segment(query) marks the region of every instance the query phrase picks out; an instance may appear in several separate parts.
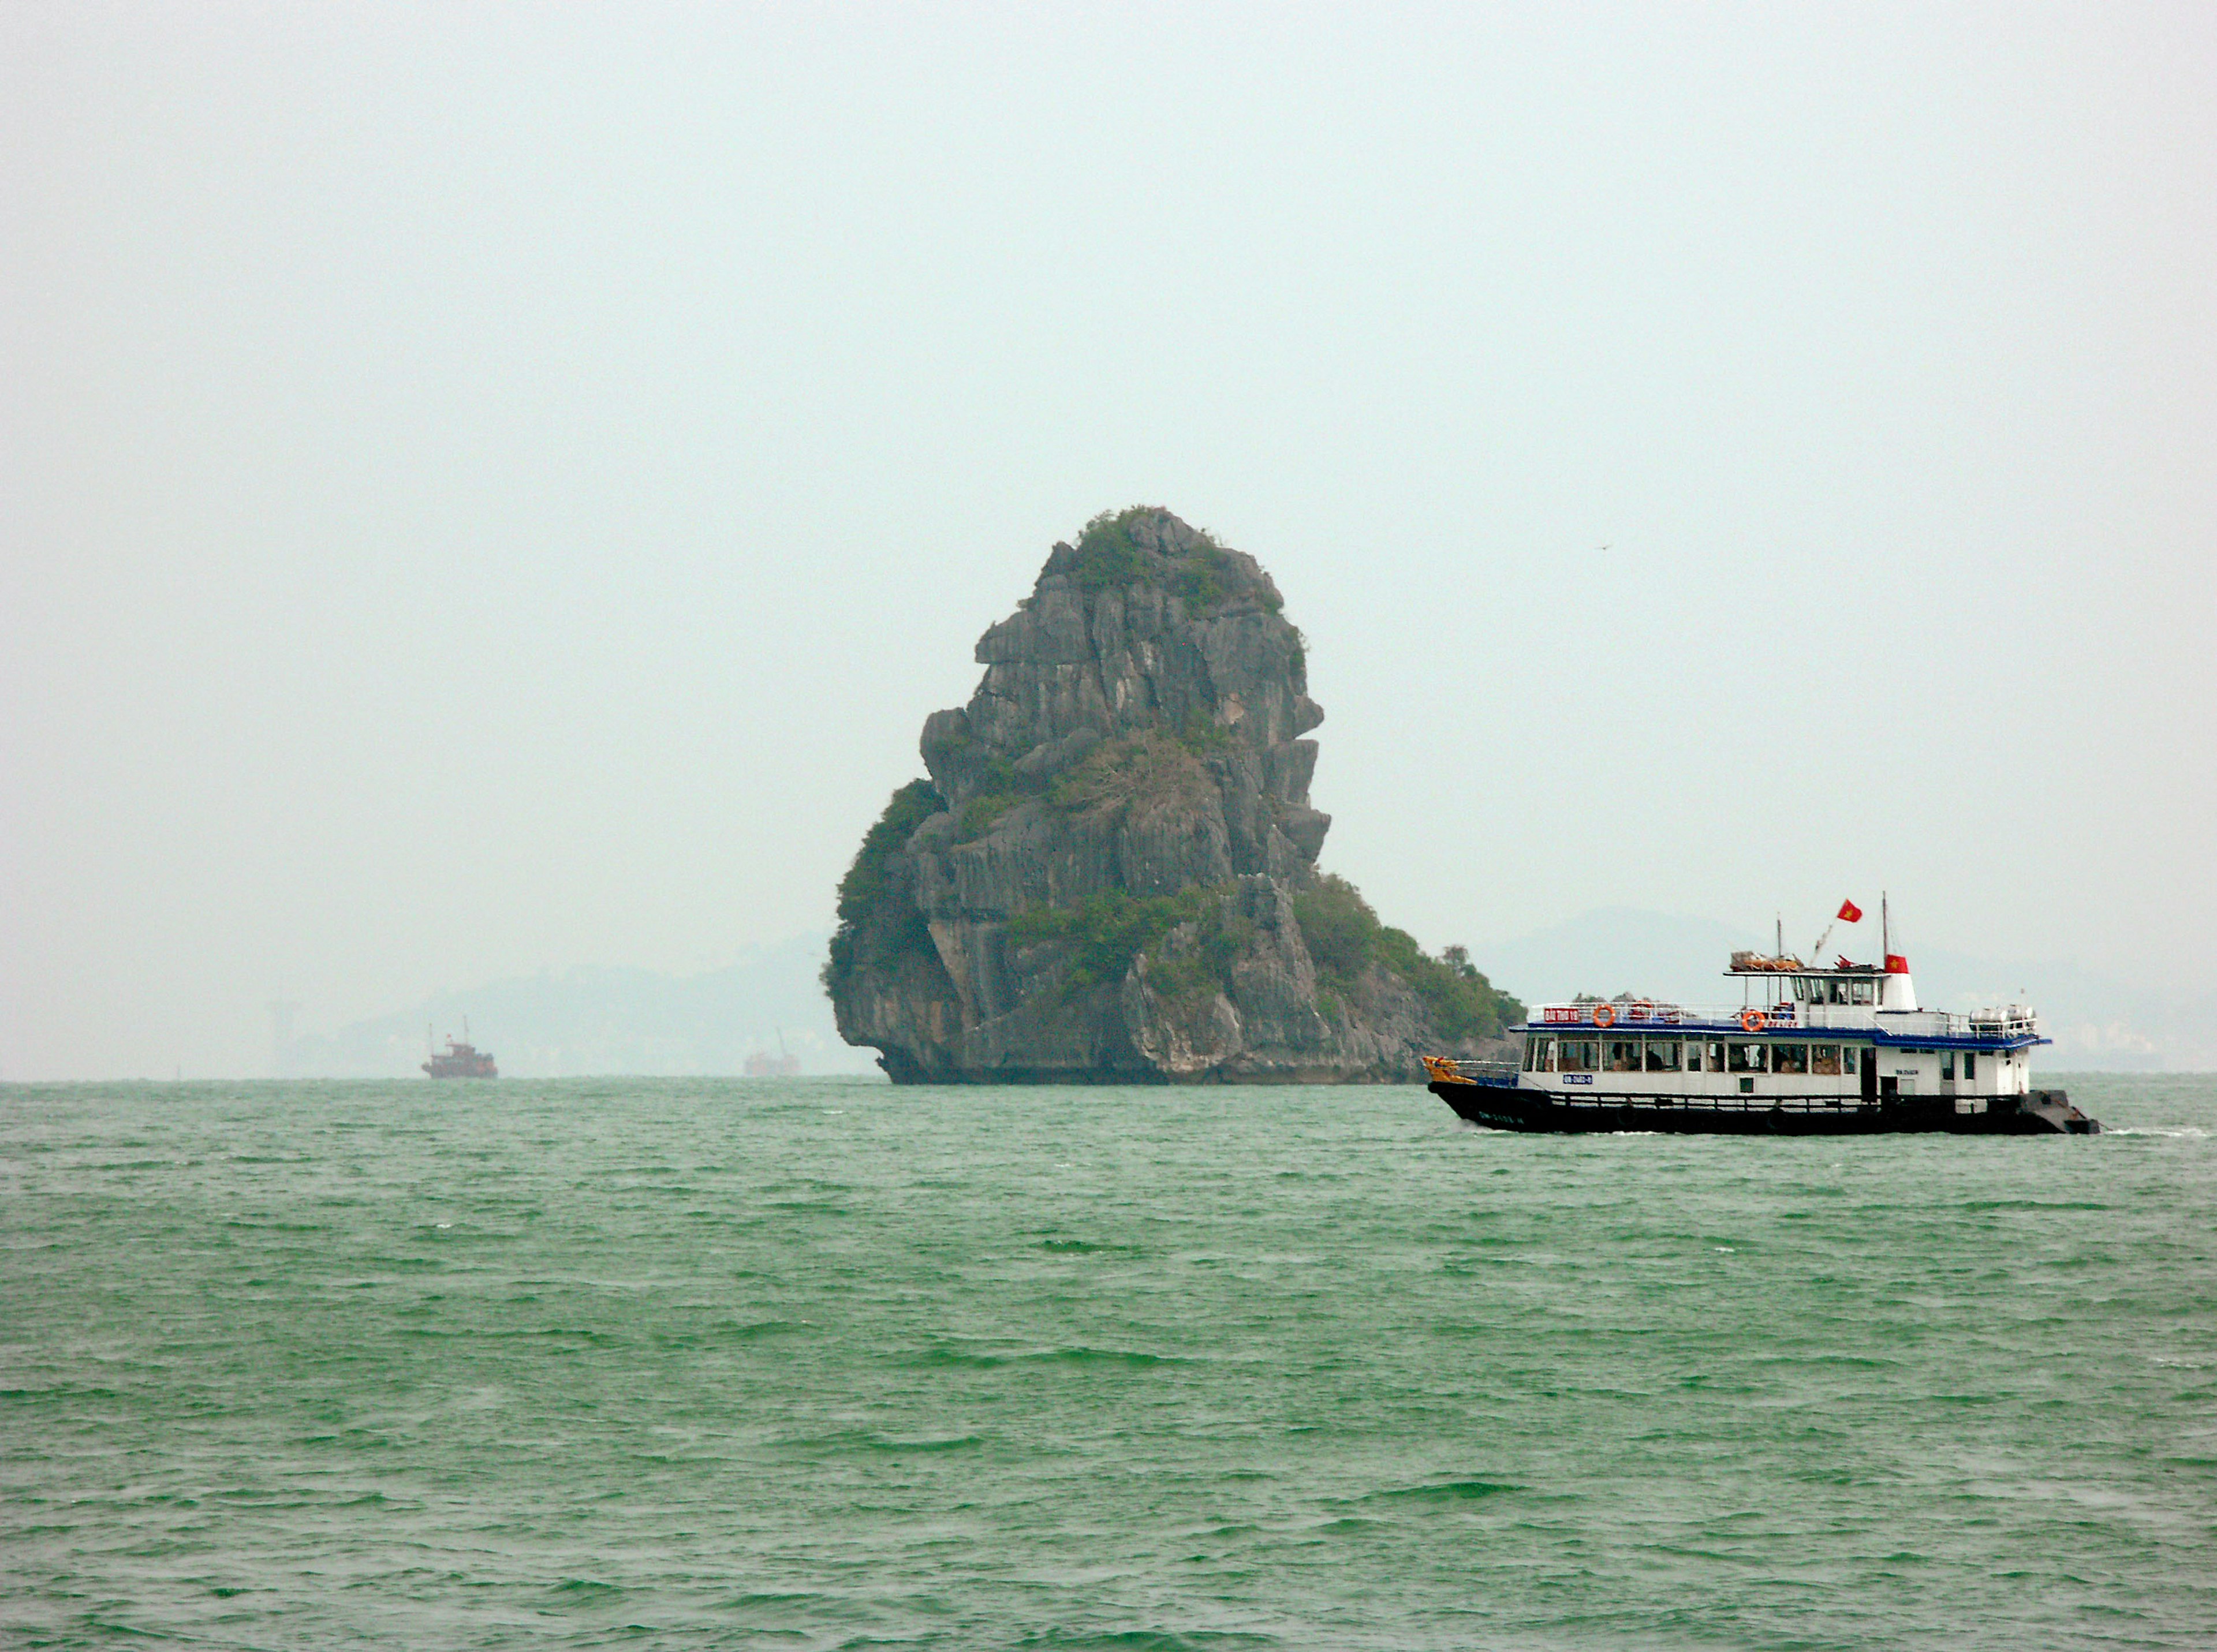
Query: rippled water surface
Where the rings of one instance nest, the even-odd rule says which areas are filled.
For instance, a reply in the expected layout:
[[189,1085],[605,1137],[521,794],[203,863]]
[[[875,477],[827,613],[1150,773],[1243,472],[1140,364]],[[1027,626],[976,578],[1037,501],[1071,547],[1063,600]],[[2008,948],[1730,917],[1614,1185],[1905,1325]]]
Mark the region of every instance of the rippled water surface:
[[0,1088],[0,1637],[27,1646],[590,1646],[1105,1648],[2127,1647],[2217,1643],[2217,1079],[2064,1079],[2115,1132],[2089,1140],[1534,1138],[1468,1131],[1421,1089],[913,1090],[831,1080]]

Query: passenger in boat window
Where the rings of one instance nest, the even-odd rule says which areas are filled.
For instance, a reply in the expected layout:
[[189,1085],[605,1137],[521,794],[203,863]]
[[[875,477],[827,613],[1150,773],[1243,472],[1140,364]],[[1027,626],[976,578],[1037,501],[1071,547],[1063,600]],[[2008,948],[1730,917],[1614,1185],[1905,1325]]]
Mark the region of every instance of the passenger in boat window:
[[1733,1041],[1727,1045],[1727,1068],[1730,1072],[1751,1074],[1762,1073],[1767,1070],[1766,1047],[1763,1044]]
[[1852,1045],[1843,1045],[1841,1051],[1841,1070],[1843,1075],[1853,1076],[1857,1072],[1857,1055],[1856,1047]]
[[1962,1056],[1962,1078],[1967,1082],[1975,1080],[1975,1051],[1965,1051]]
[[1645,1044],[1645,1070],[1651,1073],[1679,1071],[1681,1063],[1681,1042],[1677,1039],[1648,1039]]
[[[1707,1071],[1714,1074],[1725,1071],[1725,1046],[1721,1041],[1707,1041]],[[1694,1046],[1689,1060],[1689,1070],[1700,1070],[1701,1066],[1701,1051],[1705,1045],[1697,1042]]]
[[1944,1081],[1953,1082],[1955,1076],[1955,1056],[1954,1051],[1942,1051],[1940,1054],[1940,1076]]
[[1806,1074],[1808,1070],[1808,1046],[1801,1044],[1779,1044],[1773,1048],[1771,1070],[1775,1073]]
[[1594,1041],[1565,1039],[1559,1045],[1559,1070],[1565,1072],[1590,1072],[1595,1069],[1596,1046]]
[[1607,1070],[1613,1072],[1634,1072],[1640,1069],[1640,1044],[1639,1039],[1609,1040]]
[[1836,1076],[1841,1074],[1839,1045],[1820,1044],[1810,1046],[1810,1070],[1813,1076]]

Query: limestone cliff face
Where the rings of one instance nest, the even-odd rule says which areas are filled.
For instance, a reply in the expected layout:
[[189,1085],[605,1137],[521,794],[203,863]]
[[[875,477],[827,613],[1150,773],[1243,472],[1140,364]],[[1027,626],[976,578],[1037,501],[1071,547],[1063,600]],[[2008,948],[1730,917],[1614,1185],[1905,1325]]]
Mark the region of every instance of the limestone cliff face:
[[1415,1076],[1418,1053],[1475,1053],[1497,1037],[1507,1003],[1455,952],[1431,959],[1400,932],[1382,928],[1349,885],[1315,871],[1329,819],[1308,803],[1322,710],[1307,696],[1303,644],[1261,566],[1158,509],[1096,518],[1076,545],[1057,544],[1028,598],[977,644],[985,675],[968,705],[928,718],[920,744],[929,778],[897,792],[841,887],[840,926],[824,974],[843,1037],[876,1048],[896,1082],[1392,1081]]

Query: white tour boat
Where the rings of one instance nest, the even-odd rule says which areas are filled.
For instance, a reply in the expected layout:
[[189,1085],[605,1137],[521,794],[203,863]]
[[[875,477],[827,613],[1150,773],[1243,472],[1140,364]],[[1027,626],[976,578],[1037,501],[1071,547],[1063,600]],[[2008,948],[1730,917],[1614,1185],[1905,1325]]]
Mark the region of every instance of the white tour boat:
[[2031,1087],[2030,1051],[2046,1043],[2031,1008],[2017,1004],[1964,1014],[1919,1008],[1906,958],[1887,952],[1881,965],[1811,965],[1794,957],[1733,952],[1726,976],[1742,983],[1739,1008],[1697,1009],[1629,996],[1537,1006],[1522,1028],[1522,1061],[1491,1063],[1425,1057],[1430,1089],[1473,1125],[1522,1131],[1821,1134],[1935,1131],[1968,1134],[2091,1134],[2102,1128],[2058,1091]]

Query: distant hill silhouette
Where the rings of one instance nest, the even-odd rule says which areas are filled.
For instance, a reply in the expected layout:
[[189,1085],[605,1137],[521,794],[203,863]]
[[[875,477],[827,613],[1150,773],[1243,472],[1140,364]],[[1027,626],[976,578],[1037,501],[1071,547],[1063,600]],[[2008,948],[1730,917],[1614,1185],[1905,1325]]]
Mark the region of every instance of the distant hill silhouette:
[[504,980],[464,990],[440,992],[403,1011],[346,1026],[329,1035],[295,1038],[281,1051],[286,1076],[413,1077],[423,1061],[426,1024],[441,1037],[460,1031],[466,1016],[476,1045],[493,1052],[505,1076],[739,1075],[750,1056],[778,1052],[780,1034],[805,1073],[874,1073],[872,1058],[839,1041],[818,976],[827,938],[816,934],[747,950],[729,967],[683,977],[633,967],[590,967]]
[[[629,968],[583,968],[436,994],[406,1009],[289,1043],[282,1066],[288,1076],[414,1077],[423,1059],[425,1024],[459,1034],[466,1014],[477,1044],[496,1052],[502,1072],[509,1076],[742,1075],[750,1055],[775,1052],[779,1028],[805,1074],[876,1072],[872,1054],[839,1040],[818,975],[827,939],[819,934],[746,951],[728,968],[685,977]],[[2039,961],[2012,965],[1923,946],[1911,937],[1909,948],[1921,997],[1933,1007],[1961,1010],[2026,997],[2040,1010],[2057,1043],[2038,1057],[2047,1069],[2203,1070],[2217,1068],[2217,996],[2168,1003],[2068,964]],[[1491,980],[1528,1002],[1627,990],[1693,1003],[1737,1002],[1737,989],[1720,973],[1733,947],[1769,946],[1770,937],[1705,919],[1622,907],[1596,909],[1522,937],[1472,949]],[[1847,946],[1858,958],[1876,952],[1858,930]]]

